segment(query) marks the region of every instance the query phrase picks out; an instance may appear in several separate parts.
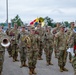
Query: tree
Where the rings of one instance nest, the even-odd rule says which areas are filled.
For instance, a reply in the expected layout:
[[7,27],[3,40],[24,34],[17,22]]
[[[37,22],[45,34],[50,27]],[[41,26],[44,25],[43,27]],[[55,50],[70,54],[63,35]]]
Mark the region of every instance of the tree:
[[17,23],[18,26],[21,26],[23,23],[18,14],[14,19],[11,20],[12,24],[13,27],[15,22],[16,23]]
[[53,19],[52,19],[47,16],[47,17],[44,18],[45,21],[47,25],[53,27],[53,22],[52,24]]
[[67,21],[63,22],[63,23],[65,27],[69,27],[70,25],[68,21]]

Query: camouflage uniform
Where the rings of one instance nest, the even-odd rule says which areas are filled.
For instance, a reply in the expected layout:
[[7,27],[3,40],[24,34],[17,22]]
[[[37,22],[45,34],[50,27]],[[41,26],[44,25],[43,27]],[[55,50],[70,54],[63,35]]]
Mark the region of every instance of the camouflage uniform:
[[30,75],[35,74],[35,70],[37,62],[38,52],[38,45],[37,40],[38,42],[37,37],[35,34],[29,34],[30,42],[29,44],[31,45],[28,47],[28,65],[30,73],[29,71],[29,73]]
[[64,67],[66,63],[67,55],[66,48],[67,50],[67,40],[66,36],[68,36],[63,32],[59,31],[55,36],[56,36],[56,42],[57,40],[56,44],[57,43],[59,53],[58,58],[58,64],[60,68],[61,73],[62,72],[65,71],[69,71],[65,68]]
[[1,43],[4,37],[5,39],[6,35],[4,32],[0,31],[0,75],[1,75],[2,70],[3,66],[4,59],[5,49],[1,44]]
[[38,49],[39,47],[38,58],[40,60],[42,60],[42,56],[43,48],[44,47],[43,44],[43,37],[44,33],[42,28],[36,30],[38,33]]
[[74,75],[76,75],[76,57],[75,55],[72,59],[72,64],[74,71]]
[[21,31],[18,35],[19,44],[20,52],[19,50],[20,54],[20,58],[21,64],[21,69],[23,66],[27,67],[26,62],[27,49],[27,37],[28,37],[26,32],[25,31]]
[[18,39],[17,41],[18,33],[19,33],[17,29],[13,28],[10,32],[11,39],[11,43],[12,53],[13,60],[14,62],[19,60],[17,60],[18,54]]
[[[12,53],[11,44],[10,45],[7,49],[9,56],[10,57],[12,57]],[[10,32],[12,28],[8,28],[6,31],[6,33],[11,40]]]
[[[73,31],[73,28],[70,28],[67,32],[67,37],[69,38],[70,33]],[[69,60],[70,64],[71,62],[72,57],[70,51],[69,53]],[[69,48],[71,45],[71,43],[70,42],[74,39],[70,39],[70,41],[68,45]]]
[[53,51],[53,45],[54,41],[53,36],[50,32],[46,32],[44,38],[44,46],[45,44],[44,49],[46,56],[47,65],[52,65],[51,60],[52,55]]
[[[73,39],[73,41],[71,41],[71,43],[70,48],[74,48],[74,45],[76,45],[76,32],[71,32],[70,37],[69,35],[69,39]],[[72,57],[72,64],[74,71],[74,75],[76,75],[76,49],[74,50],[75,56]]]
[[[53,35],[54,35],[58,32],[60,31],[60,27],[55,27],[52,31]],[[57,58],[58,50],[57,45],[54,45],[54,48],[55,58]],[[55,42],[55,36],[54,38],[54,44]]]

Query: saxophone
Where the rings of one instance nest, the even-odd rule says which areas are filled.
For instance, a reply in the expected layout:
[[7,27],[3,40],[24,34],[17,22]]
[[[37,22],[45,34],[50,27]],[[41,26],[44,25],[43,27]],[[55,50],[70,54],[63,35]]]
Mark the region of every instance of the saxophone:
[[21,38],[22,43],[23,42],[25,42],[26,45],[27,43],[27,47],[31,47],[31,40],[29,36],[25,35]]

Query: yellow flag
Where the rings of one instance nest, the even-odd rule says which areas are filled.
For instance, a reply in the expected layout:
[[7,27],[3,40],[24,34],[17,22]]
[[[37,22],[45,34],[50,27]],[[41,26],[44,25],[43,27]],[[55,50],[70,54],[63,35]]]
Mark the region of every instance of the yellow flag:
[[36,22],[39,22],[39,18],[36,18]]
[[42,28],[45,24],[44,21],[43,23],[42,21]]

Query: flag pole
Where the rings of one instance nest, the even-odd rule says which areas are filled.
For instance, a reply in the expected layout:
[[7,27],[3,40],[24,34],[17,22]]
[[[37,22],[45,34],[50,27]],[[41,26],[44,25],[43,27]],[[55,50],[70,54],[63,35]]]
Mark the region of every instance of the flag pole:
[[7,17],[6,21],[8,27],[8,0],[6,0],[6,19]]

